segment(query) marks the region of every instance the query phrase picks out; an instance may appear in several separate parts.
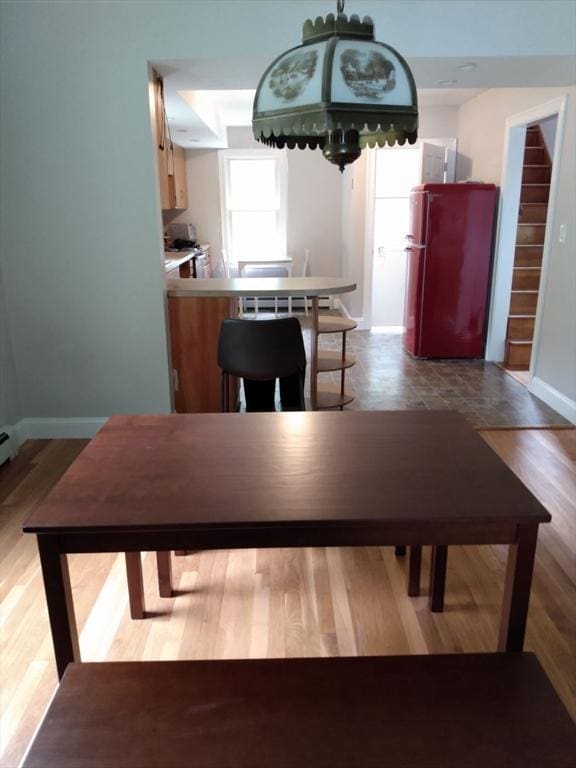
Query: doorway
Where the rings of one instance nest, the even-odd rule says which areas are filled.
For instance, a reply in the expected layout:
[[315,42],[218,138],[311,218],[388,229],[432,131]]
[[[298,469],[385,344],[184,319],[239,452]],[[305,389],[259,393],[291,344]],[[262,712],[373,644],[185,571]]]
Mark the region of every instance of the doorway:
[[526,128],[521,186],[509,313],[506,334],[504,368],[513,374],[522,383],[527,384],[532,353],[536,311],[539,293],[543,252],[546,233],[552,163],[557,128],[558,116],[553,115],[530,124]]
[[406,271],[405,237],[409,230],[409,218],[410,212],[409,201],[410,191],[419,181],[419,166],[420,152],[418,148],[411,147],[406,149],[380,149],[376,151],[376,167],[374,205],[372,298],[372,327],[386,328],[393,332],[401,329],[404,322],[404,314]]
[[419,141],[415,146],[390,147],[374,150],[372,161],[372,173],[368,175],[368,201],[372,208],[372,222],[369,245],[370,263],[366,265],[367,278],[370,283],[370,308],[367,312],[370,327],[391,333],[400,333],[404,325],[404,315],[407,257],[405,249],[410,220],[410,194],[413,187],[423,183],[444,183],[451,172],[447,160],[448,152],[456,149],[443,140]]
[[[538,243],[525,242],[520,245],[539,246],[538,253],[530,247],[530,258],[538,256],[538,289],[530,312],[523,311],[523,315],[532,315],[533,333],[530,343],[528,370],[523,377],[523,383],[533,392],[533,380],[538,358],[543,306],[549,265],[564,128],[567,97],[560,97],[521,113],[511,116],[506,120],[500,203],[496,241],[496,248],[486,348],[486,360],[502,363],[506,356],[506,345],[514,286],[524,285],[525,293],[535,288],[526,288],[526,280],[532,280],[534,285],[534,273],[520,275],[519,266],[532,267],[536,265],[516,261],[518,237],[523,238],[530,232],[529,222],[519,219],[519,212],[522,204],[526,204],[533,191],[526,193],[525,188],[538,182],[524,182],[527,135],[529,126],[540,125],[547,131],[555,126],[554,141],[550,151],[551,171],[546,191],[546,206],[543,222],[539,222],[541,231]],[[542,215],[541,211],[531,210],[530,215]],[[519,235],[521,224],[527,230]],[[520,305],[515,304],[512,308],[517,310]],[[528,174],[541,172],[532,170]],[[522,313],[516,310],[513,315]]]

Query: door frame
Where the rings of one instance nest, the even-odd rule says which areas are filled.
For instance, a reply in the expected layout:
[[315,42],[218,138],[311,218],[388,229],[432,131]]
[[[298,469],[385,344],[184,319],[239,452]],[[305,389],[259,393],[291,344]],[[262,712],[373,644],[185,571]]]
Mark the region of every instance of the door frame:
[[[358,327],[362,330],[370,330],[372,326],[372,298],[374,259],[373,249],[375,205],[376,161],[376,154],[378,147],[365,149],[366,159],[366,181],[365,192],[366,196],[364,239],[363,282],[362,320]],[[420,137],[418,141],[443,146],[452,154],[448,156],[446,173],[455,173],[455,163],[457,143],[457,138],[436,138]],[[403,145],[409,149],[413,146]]]
[[539,291],[535,320],[535,326],[529,372],[529,381],[533,377],[540,348],[542,319],[549,269],[563,145],[567,102],[567,94],[522,112],[509,116],[505,122],[505,133],[496,241],[485,356],[486,360],[500,362],[504,360],[506,332],[512,284],[517,225],[520,200],[526,130],[528,125],[556,114],[558,118],[552,162],[552,168]]

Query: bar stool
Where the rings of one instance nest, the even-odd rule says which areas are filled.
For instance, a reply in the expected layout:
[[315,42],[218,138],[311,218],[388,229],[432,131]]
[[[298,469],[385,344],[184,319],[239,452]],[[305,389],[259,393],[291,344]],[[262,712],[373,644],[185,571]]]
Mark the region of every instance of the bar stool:
[[305,410],[304,388],[306,365],[306,356],[300,323],[295,317],[270,320],[227,319],[222,321],[219,339],[218,363],[222,371],[222,411],[230,411],[228,379],[230,375],[243,379],[247,411],[276,411],[275,396],[275,383],[278,378],[280,382],[280,404],[282,410]]

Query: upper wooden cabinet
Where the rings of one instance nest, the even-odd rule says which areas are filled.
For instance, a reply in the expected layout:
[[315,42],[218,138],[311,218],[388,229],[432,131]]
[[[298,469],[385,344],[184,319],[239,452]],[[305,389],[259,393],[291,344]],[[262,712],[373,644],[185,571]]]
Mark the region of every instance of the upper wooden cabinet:
[[172,144],[164,105],[163,90],[163,80],[158,73],[154,71],[154,107],[152,115],[154,136],[156,144],[156,151],[158,164],[161,204],[163,210],[177,210],[186,209],[188,205],[187,184],[185,166],[185,154],[182,148]]
[[160,194],[161,200],[161,206],[162,210],[170,209],[169,176],[167,170],[167,155],[168,153],[166,149],[162,150],[158,147],[157,150],[157,154],[159,173]]
[[169,208],[174,209],[186,209],[188,205],[187,185],[185,163],[185,154],[184,149],[178,146],[173,146],[172,151],[172,167],[168,169],[171,170],[173,174],[168,176],[169,203]]

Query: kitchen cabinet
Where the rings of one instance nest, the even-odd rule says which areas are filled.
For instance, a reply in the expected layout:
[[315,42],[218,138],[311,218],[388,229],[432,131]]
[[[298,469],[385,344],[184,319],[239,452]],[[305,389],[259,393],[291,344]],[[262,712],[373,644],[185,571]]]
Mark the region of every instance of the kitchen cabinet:
[[155,140],[159,176],[160,196],[162,210],[182,210],[188,207],[187,183],[185,165],[185,153],[183,148],[172,143],[164,102],[162,77],[154,71],[154,107],[152,115],[153,123],[153,132]]
[[169,189],[169,178],[167,170],[167,151],[165,147],[163,151],[157,146],[157,158],[159,174],[160,196],[162,210],[169,209],[170,204],[169,203],[170,196]]
[[[168,302],[175,409],[177,413],[221,412],[221,388],[222,374],[217,362],[218,341],[222,319],[238,316],[238,300],[228,297],[189,297],[168,296]],[[229,402],[236,403],[238,396],[238,380],[229,376]]]
[[188,208],[187,181],[185,163],[185,153],[183,148],[173,145],[171,150],[172,162],[168,164],[167,170],[168,174],[168,188],[169,192],[168,201],[168,205],[169,209],[175,209],[179,210]]

